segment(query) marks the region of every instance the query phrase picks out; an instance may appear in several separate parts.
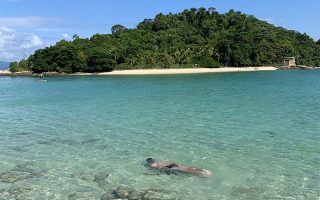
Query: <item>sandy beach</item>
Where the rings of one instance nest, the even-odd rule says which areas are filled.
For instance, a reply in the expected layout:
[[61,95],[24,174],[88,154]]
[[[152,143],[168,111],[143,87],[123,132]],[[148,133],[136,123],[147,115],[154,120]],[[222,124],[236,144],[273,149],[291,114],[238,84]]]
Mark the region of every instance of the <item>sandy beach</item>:
[[0,76],[6,76],[11,75],[11,72],[8,70],[0,70]]
[[[273,71],[278,69],[275,67],[244,67],[240,68],[234,67],[225,67],[223,68],[196,68],[176,69],[147,69],[129,70],[115,71],[109,72],[97,73],[97,75],[156,75],[177,74],[190,74],[209,73],[213,73],[234,72],[240,72],[261,71]],[[83,74],[77,74],[80,75],[86,75],[85,73]]]
[[[103,76],[112,75],[159,75],[182,74],[189,74],[212,73],[216,73],[237,72],[241,72],[264,71],[273,71],[278,69],[275,67],[240,67],[242,68],[234,67],[225,67],[223,68],[187,68],[181,69],[183,68],[177,69],[147,69],[125,70],[117,70],[109,72],[95,73],[82,73],[66,74],[52,73],[48,72],[44,73],[45,76],[60,75],[67,75],[82,76],[99,75]],[[10,71],[4,70],[0,70],[0,76],[7,76],[14,75],[18,76],[23,75],[25,76],[32,75],[31,72],[23,72],[13,73],[13,75]]]

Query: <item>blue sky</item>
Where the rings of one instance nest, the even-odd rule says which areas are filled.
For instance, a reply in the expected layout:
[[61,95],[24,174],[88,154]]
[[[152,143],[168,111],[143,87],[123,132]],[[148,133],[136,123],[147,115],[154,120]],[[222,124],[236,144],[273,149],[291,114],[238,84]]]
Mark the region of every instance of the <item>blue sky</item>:
[[110,33],[110,28],[115,24],[121,24],[129,28],[133,28],[141,21],[145,18],[152,18],[159,13],[179,12],[192,7],[215,7],[220,13],[224,13],[231,9],[254,15],[258,18],[273,24],[308,34],[315,40],[320,39],[320,0],[210,0],[89,0],[18,0],[0,0],[0,60],[4,60],[8,61],[17,60],[30,54],[36,49],[51,45],[62,39],[70,39],[74,33],[82,37],[89,37],[93,34],[98,33]]

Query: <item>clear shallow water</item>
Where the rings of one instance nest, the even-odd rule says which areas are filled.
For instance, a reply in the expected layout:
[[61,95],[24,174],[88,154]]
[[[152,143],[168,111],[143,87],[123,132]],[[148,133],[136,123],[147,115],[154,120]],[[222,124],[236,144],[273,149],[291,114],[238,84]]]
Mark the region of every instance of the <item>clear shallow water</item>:
[[[163,190],[175,199],[320,199],[320,71],[289,71],[287,72],[262,72],[192,75],[113,77],[49,77],[47,82],[41,82],[36,78],[0,78],[0,174],[0,199],[99,199],[104,192],[111,191],[121,185],[143,191],[150,189]],[[142,161],[149,157],[176,161],[184,164],[209,169],[215,174],[208,179],[190,176],[159,174],[142,166]],[[104,176],[109,178],[94,178]]]

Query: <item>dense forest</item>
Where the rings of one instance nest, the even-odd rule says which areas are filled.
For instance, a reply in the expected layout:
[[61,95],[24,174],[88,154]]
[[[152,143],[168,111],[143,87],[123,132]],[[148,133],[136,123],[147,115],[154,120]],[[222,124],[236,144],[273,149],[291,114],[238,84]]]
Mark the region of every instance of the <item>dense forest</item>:
[[159,14],[153,19],[146,19],[133,29],[129,29],[121,25],[112,26],[111,34],[96,34],[89,38],[84,39],[74,34],[72,41],[61,40],[53,46],[38,50],[27,59],[11,63],[11,71],[18,71],[27,70],[35,72],[62,72],[66,73],[83,72],[95,72],[110,71],[116,69],[193,67],[247,66],[275,65],[281,62],[282,58],[288,56],[295,56],[299,65],[320,66],[320,40],[316,42],[306,34],[301,33],[272,25],[264,21],[259,20],[253,16],[231,10],[224,14],[220,14],[213,8],[193,8],[177,14]]

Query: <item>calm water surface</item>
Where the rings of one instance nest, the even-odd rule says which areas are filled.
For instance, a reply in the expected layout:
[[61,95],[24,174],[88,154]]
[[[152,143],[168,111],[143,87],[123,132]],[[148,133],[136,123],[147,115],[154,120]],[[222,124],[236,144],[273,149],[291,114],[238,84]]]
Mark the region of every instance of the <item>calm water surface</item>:
[[[100,199],[103,193],[114,190],[119,186],[125,186],[143,192],[154,189],[165,199],[239,199],[320,200],[320,71],[289,71],[285,72],[260,72],[193,75],[87,77],[49,77],[45,83],[36,78],[0,78],[0,199]],[[142,161],[149,157],[175,161],[188,165],[209,169],[215,174],[210,178],[158,173],[143,166]]]

